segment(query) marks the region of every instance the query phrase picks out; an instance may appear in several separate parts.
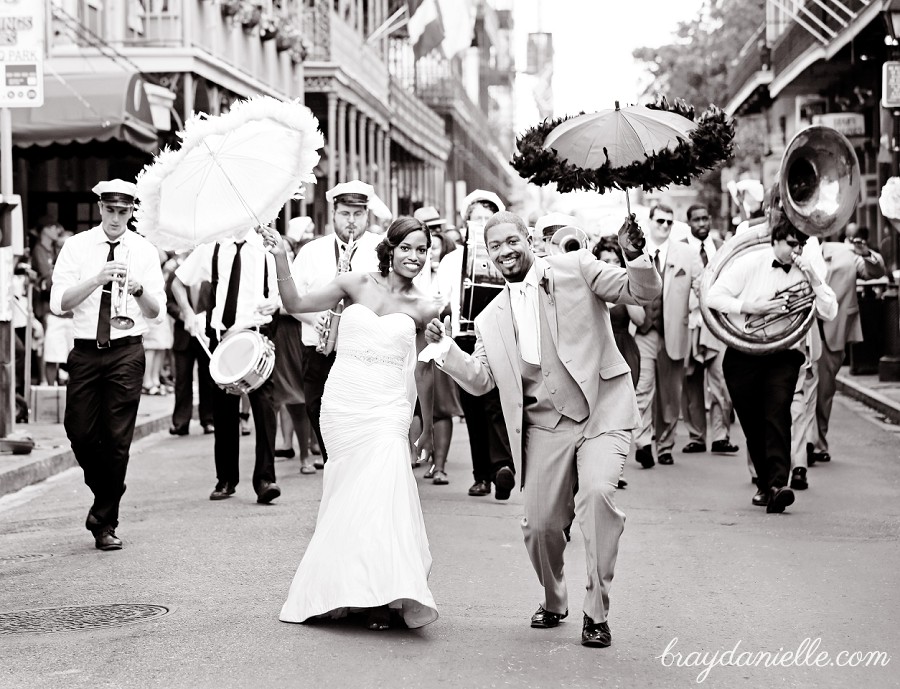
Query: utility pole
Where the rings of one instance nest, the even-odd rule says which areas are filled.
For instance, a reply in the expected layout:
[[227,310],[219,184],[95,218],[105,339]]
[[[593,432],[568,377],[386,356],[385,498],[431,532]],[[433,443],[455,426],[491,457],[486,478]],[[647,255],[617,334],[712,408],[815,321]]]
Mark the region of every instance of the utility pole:
[[[39,107],[43,105],[43,67],[46,31],[45,11],[49,3],[45,0],[6,0],[0,7],[0,230],[2,234],[0,241],[0,437],[7,437],[14,429],[15,413],[15,335],[12,322],[15,297],[13,287],[14,256],[19,255],[24,251],[24,235],[21,200],[13,191],[12,129],[10,108]],[[26,381],[30,381],[30,371],[25,371]],[[25,385],[26,398],[30,388]]]

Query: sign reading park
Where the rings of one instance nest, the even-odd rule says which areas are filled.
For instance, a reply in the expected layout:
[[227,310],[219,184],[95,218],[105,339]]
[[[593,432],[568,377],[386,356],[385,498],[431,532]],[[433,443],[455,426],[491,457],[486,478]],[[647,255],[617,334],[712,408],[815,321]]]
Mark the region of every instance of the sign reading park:
[[0,107],[38,107],[43,105],[44,94],[43,81],[44,36],[45,29],[43,0],[0,0]]

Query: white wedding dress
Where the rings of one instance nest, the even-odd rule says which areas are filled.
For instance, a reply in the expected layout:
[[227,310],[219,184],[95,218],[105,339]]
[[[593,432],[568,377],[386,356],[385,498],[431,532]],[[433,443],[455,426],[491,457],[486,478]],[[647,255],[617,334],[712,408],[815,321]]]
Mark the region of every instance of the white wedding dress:
[[315,531],[297,570],[279,617],[283,621],[300,623],[317,616],[343,617],[349,610],[387,605],[400,612],[409,628],[427,625],[439,617],[427,581],[432,561],[411,460],[408,435],[415,398],[415,323],[408,314],[396,313],[379,316],[363,305],[353,304],[343,309],[336,360],[325,385],[320,419],[323,438],[329,451]]

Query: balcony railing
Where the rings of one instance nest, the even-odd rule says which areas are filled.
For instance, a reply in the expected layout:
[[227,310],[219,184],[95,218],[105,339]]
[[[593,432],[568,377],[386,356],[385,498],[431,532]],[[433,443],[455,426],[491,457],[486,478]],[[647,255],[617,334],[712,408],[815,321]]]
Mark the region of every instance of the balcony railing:
[[[289,51],[280,49],[277,40],[263,40],[259,25],[242,25],[239,16],[229,17],[223,15],[221,4],[199,0],[166,0],[162,2],[143,2],[143,12],[135,12],[132,3],[123,2],[108,5],[106,14],[94,22],[90,21],[91,15],[85,13],[88,3],[80,1],[75,3],[61,1],[51,3],[54,27],[50,56],[65,56],[73,54],[73,49],[111,56],[115,52],[134,59],[165,57],[172,54],[165,51],[200,49],[238,74],[244,74],[289,95],[294,95],[296,82]],[[300,5],[299,0],[285,1],[281,5],[286,8],[278,18],[279,29],[289,25],[296,26],[299,35],[300,15],[289,10]]]

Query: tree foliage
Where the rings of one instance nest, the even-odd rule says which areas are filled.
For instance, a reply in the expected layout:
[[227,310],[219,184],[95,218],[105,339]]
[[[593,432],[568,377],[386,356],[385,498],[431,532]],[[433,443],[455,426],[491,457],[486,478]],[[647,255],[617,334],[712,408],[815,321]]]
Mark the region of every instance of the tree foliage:
[[[764,40],[764,34],[757,35],[765,20],[765,0],[704,0],[703,6],[694,18],[679,23],[671,43],[662,46],[637,48],[633,53],[633,57],[644,64],[650,77],[649,83],[645,90],[646,96],[665,95],[671,98],[681,98],[699,108],[712,104],[724,106],[735,85],[728,80],[734,68],[739,63],[741,50],[746,46],[752,50],[757,48],[753,37]],[[703,201],[715,205],[720,193],[720,173],[717,169],[701,177],[695,185]],[[741,122],[737,122],[738,138],[741,134]]]
[[662,94],[672,98],[681,98],[701,109],[712,103],[722,107],[730,94],[729,71],[738,60],[740,51],[761,27],[765,19],[765,0],[706,0],[695,18],[679,23],[671,43],[657,47],[642,47],[633,51],[633,57],[644,64],[652,79],[645,91],[646,95]]

